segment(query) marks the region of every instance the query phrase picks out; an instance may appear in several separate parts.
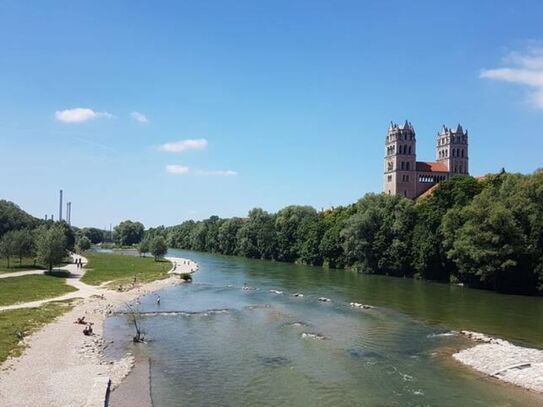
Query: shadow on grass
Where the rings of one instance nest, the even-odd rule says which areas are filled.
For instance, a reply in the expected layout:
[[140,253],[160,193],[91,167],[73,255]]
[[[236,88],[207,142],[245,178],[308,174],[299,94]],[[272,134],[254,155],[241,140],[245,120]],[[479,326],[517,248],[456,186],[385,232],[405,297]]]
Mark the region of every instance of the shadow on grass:
[[48,276],[63,278],[68,278],[72,275],[69,271],[65,270],[53,270],[51,271],[45,271],[44,274]]

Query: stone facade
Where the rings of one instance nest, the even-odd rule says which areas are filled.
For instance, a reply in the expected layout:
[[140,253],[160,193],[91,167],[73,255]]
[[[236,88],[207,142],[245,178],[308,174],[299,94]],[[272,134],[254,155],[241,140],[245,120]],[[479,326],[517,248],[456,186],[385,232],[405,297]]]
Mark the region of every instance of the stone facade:
[[406,121],[402,126],[391,122],[388,131],[385,142],[384,177],[384,191],[388,194],[401,195],[414,199],[442,180],[455,176],[469,174],[468,143],[468,132],[459,124],[455,130],[443,126],[437,135],[436,156],[436,161],[432,162],[416,161],[416,133],[411,123]]

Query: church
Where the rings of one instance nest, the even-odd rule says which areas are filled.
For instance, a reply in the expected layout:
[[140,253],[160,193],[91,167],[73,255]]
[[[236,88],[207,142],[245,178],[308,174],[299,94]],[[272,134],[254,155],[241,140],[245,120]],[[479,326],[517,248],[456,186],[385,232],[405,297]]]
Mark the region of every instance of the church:
[[463,129],[459,123],[456,129],[444,127],[437,133],[436,152],[436,161],[429,162],[416,160],[416,136],[414,128],[411,123],[406,120],[402,126],[391,122],[388,131],[385,142],[384,192],[393,195],[402,195],[411,199],[415,199],[441,181],[451,177],[469,174],[468,157],[468,131]]

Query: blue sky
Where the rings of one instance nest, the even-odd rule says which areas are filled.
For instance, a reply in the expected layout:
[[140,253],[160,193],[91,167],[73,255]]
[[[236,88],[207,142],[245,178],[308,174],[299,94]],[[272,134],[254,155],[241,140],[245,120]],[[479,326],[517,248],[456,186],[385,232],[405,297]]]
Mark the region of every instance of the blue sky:
[[141,220],[146,226],[171,225],[190,218],[201,219],[211,215],[243,217],[252,206],[274,211],[289,204],[307,204],[319,208],[352,203],[365,193],[382,191],[383,141],[389,121],[411,120],[417,132],[419,160],[434,160],[435,134],[443,124],[454,126],[459,122],[469,129],[471,174],[478,175],[502,169],[526,173],[542,166],[543,136],[543,3],[539,1],[232,1],[50,1],[0,1],[0,184],[3,198],[12,200],[37,217],[57,212],[57,190],[63,187],[66,199],[73,201],[73,224],[104,227],[128,218]]

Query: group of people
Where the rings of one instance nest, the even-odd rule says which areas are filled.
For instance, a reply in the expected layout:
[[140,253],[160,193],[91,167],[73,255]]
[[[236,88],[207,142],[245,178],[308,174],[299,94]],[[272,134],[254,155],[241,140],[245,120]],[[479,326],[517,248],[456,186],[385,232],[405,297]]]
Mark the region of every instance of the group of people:
[[78,269],[83,268],[82,258],[80,257],[79,257],[75,259],[75,263]]
[[85,325],[85,327],[82,332],[86,336],[91,336],[94,334],[93,331],[92,327],[93,323],[91,322],[86,322],[85,320],[85,316],[81,317],[78,317],[74,323],[78,324]]

